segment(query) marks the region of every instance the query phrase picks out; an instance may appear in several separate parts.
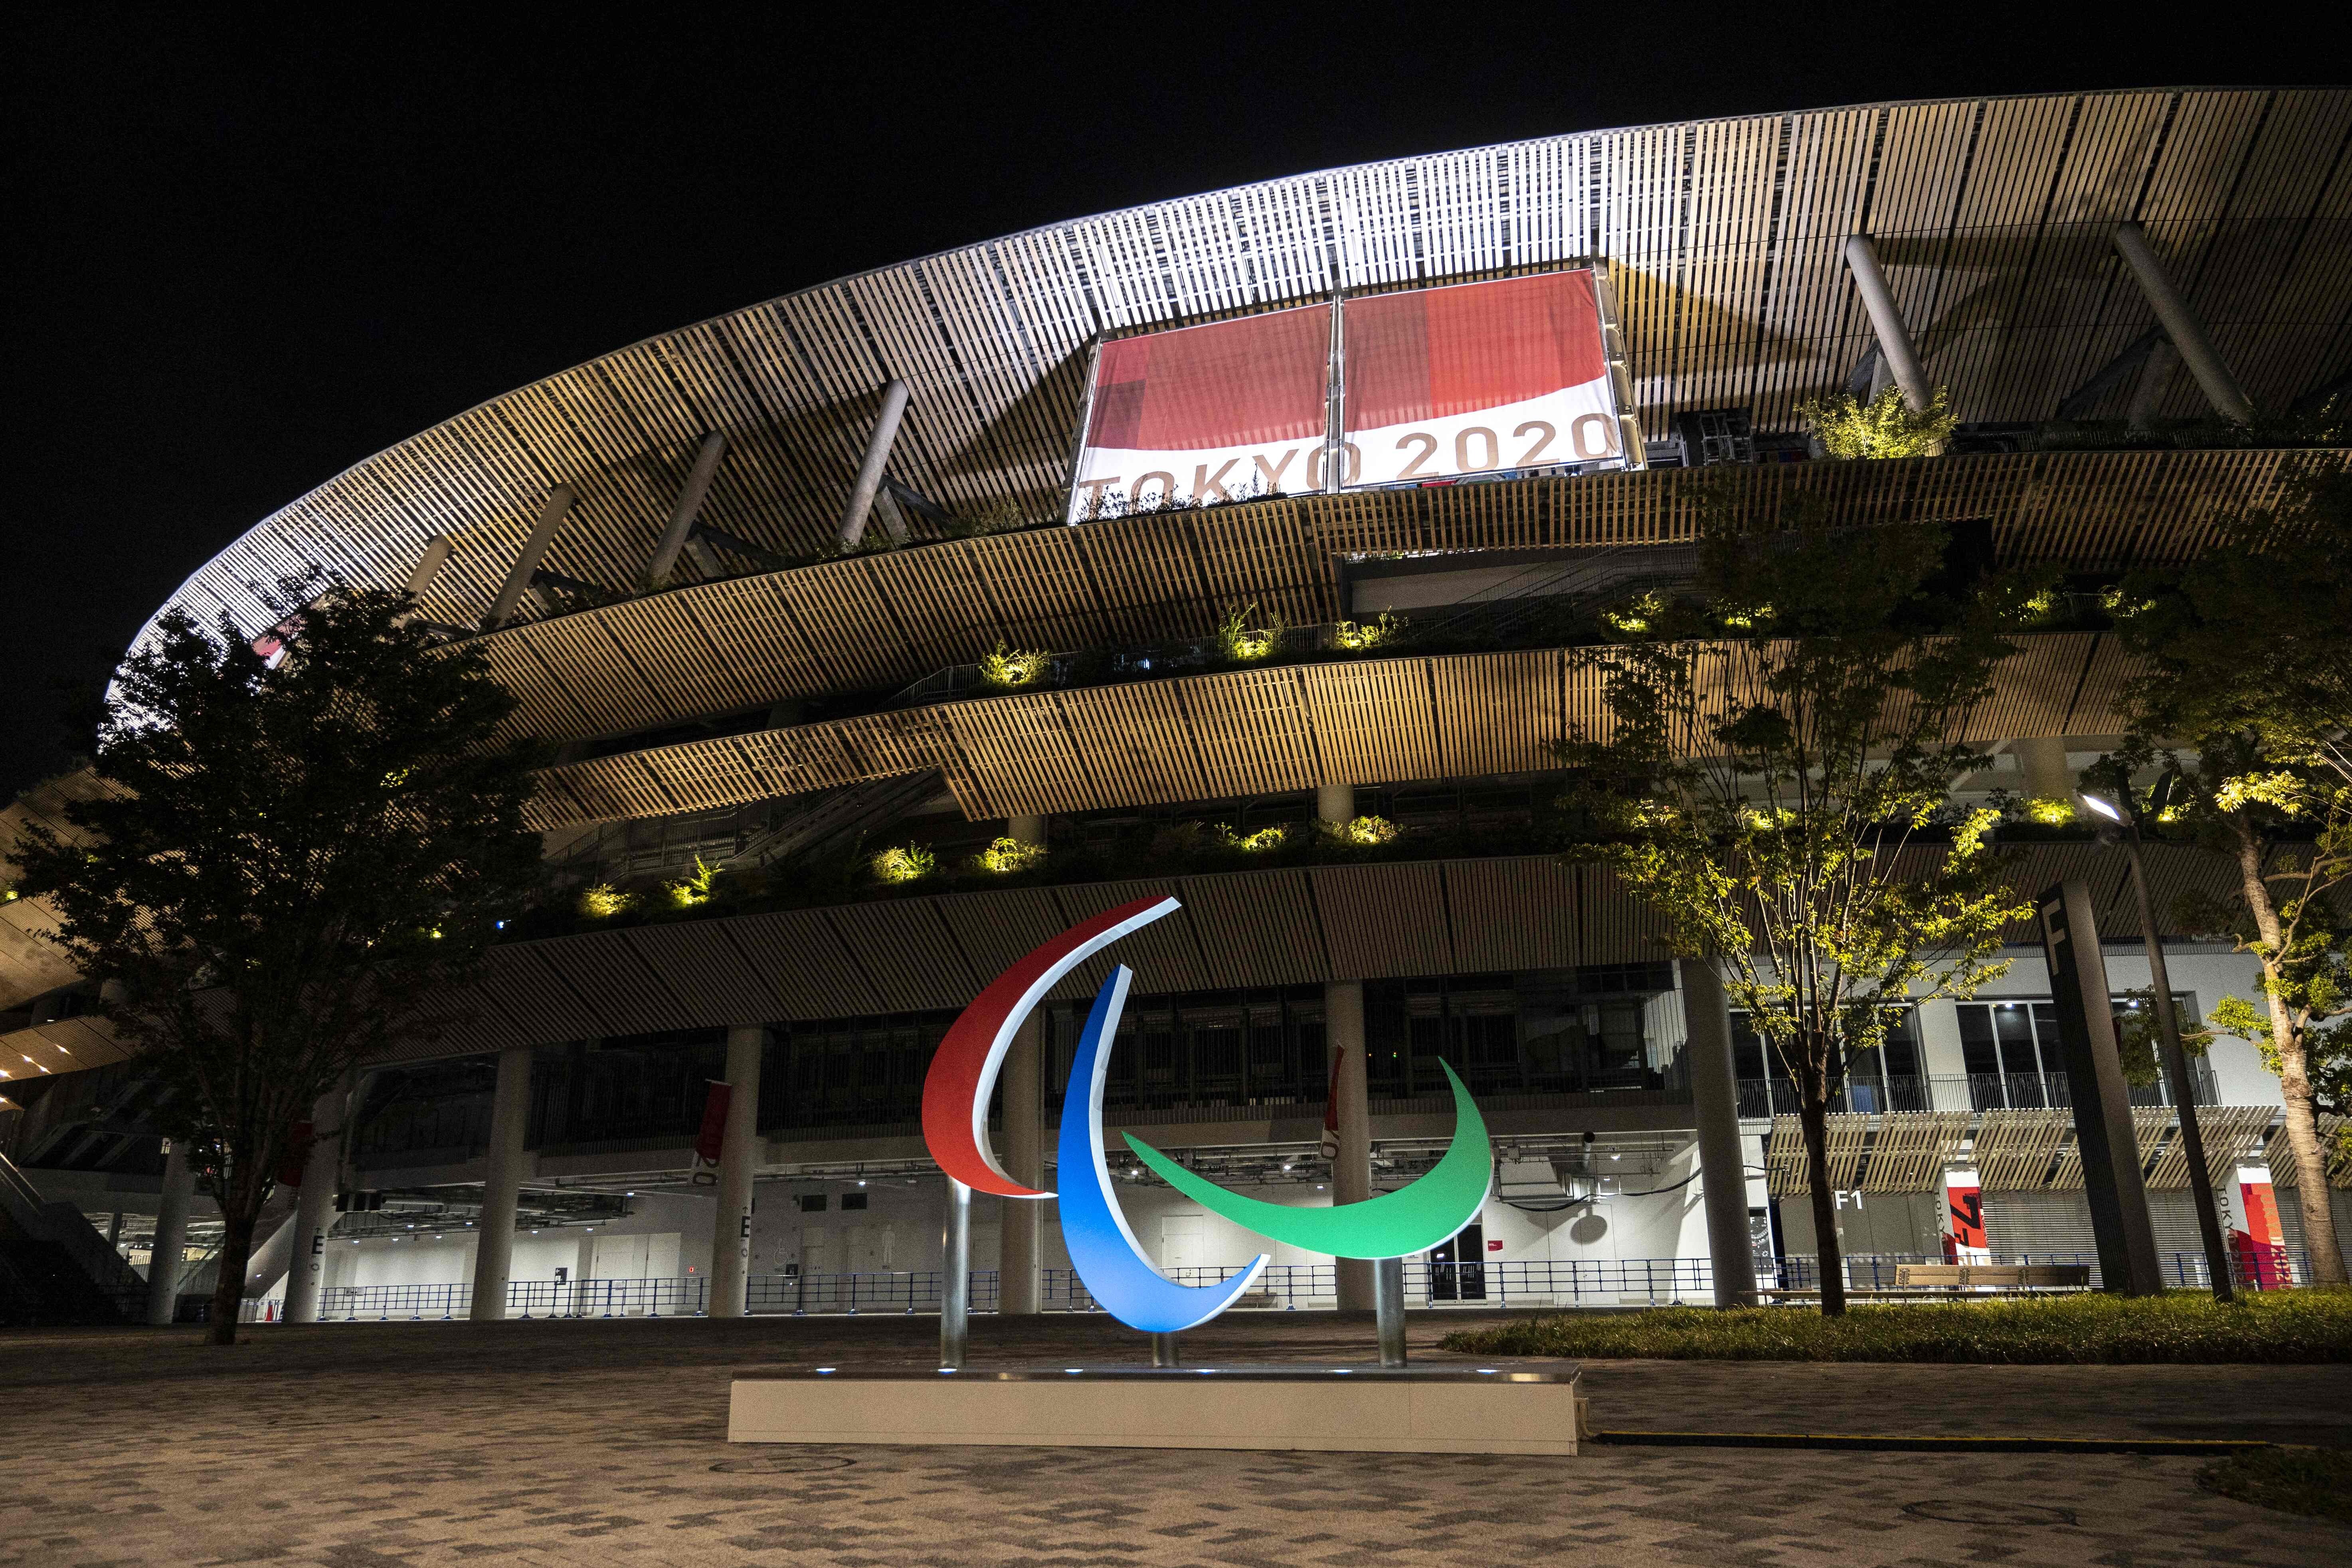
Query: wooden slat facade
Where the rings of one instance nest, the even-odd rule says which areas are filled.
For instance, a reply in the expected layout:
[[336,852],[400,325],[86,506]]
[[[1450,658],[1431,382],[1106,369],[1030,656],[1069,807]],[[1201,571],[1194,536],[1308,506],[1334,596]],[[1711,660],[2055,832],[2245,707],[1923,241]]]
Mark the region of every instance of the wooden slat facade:
[[1853,523],[1988,521],[2003,562],[2052,561],[2086,571],[2186,559],[2203,544],[2216,518],[2275,500],[2282,479],[2308,464],[2352,456],[2271,450],[1985,455],[1872,463],[1778,465],[1700,474],[1676,470],[1267,501],[965,541],[679,589],[482,637],[496,671],[521,700],[512,730],[554,740],[604,737],[838,690],[895,687],[1006,645],[1055,651],[1206,636],[1229,611],[1252,605],[1293,625],[1328,624],[1348,615],[1343,564],[1374,553],[1686,543],[1696,537],[1700,485],[1721,487],[1739,507],[1766,510],[1817,500],[1833,521]]
[[[904,480],[961,511],[1012,504],[1045,516],[1060,504],[1090,343],[1101,335],[1319,300],[1330,289],[1396,287],[1597,261],[1620,300],[1639,417],[1654,432],[1678,409],[1745,405],[1766,428],[1788,428],[1798,401],[1842,386],[1871,339],[1838,247],[1848,234],[1873,234],[1931,374],[1969,420],[2041,419],[2152,320],[2107,243],[2115,223],[2136,218],[2258,405],[2279,409],[2343,373],[2352,354],[2352,94],[2336,89],[2123,91],[1853,107],[1585,133],[1328,171],[1068,222],[826,283],[651,339],[492,400],[357,466],[262,521],[189,579],[172,602],[261,630],[265,585],[309,564],[382,586],[404,583],[429,536],[449,535],[457,549],[425,599],[435,619],[467,626],[485,609],[553,483],[572,482],[581,496],[546,564],[624,593],[633,589],[704,432],[723,431],[729,447],[705,510],[711,521],[770,551],[805,556],[828,542],[886,380],[905,378],[914,396],[892,468]],[[1160,558],[1199,595],[1276,593],[1259,573],[1237,582]],[[2159,391],[2161,414],[2198,412],[2195,386],[2176,368]],[[996,603],[988,616],[1023,626],[1019,606]],[[2103,412],[2121,410],[2134,392],[2127,376]]]
[[[837,784],[938,770],[970,819],[1185,802],[1309,789],[1325,783],[1401,783],[1548,769],[1570,722],[1598,723],[1601,674],[1585,649],[1377,659],[1185,677],[1145,683],[983,699],[667,746],[552,768],[530,818],[541,829],[707,809]],[[2123,722],[2110,705],[2130,668],[2101,633],[2026,636],[1970,730],[1974,741],[2118,733]]]

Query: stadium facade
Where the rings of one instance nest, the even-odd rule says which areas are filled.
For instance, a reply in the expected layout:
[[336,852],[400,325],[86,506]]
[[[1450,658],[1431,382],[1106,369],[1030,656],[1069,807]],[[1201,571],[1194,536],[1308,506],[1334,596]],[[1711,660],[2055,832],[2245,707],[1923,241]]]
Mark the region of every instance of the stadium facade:
[[[1804,500],[1840,524],[1937,521],[1987,563],[2055,562],[2080,589],[2194,552],[2212,522],[2340,452],[2163,436],[2321,405],[2352,382],[2352,92],[2187,89],[1866,106],[1566,136],[1308,174],[1066,223],[824,284],[637,344],[487,403],[368,460],[263,521],[186,582],[171,605],[268,636],[268,587],[310,567],[416,594],[424,618],[483,649],[519,700],[515,730],[562,744],[535,810],[562,894],[509,933],[458,1037],[364,1068],[250,1284],[299,1316],[916,1307],[937,1301],[941,1185],[915,1127],[926,1056],[953,1014],[1009,962],[1071,922],[1149,892],[1184,905],[1116,954],[1138,972],[1108,1114],[1235,1186],[1302,1205],[1364,1195],[1423,1170],[1449,1133],[1442,1055],[1488,1107],[1499,1176],[1483,1220],[1413,1270],[1416,1298],[1519,1301],[1706,1299],[1709,1260],[1746,1247],[1770,1270],[1813,1244],[1791,1106],[1718,992],[1665,957],[1656,919],[1606,873],[1541,851],[1552,743],[1596,703],[1597,674],[1569,628],[1602,601],[1689,576],[1699,490],[1759,513]],[[1832,1169],[1855,1269],[1946,1249],[1949,1182],[1977,1185],[1993,1254],[2092,1251],[2041,952],[2021,927],[2014,968],[1977,1002],[1920,1005],[1844,1091]],[[23,900],[0,905],[5,1147],[36,1187],[91,1215],[135,1265],[187,1205],[149,1124],[153,1090]],[[1976,727],[1997,763],[1963,794],[2057,798],[2115,736],[2129,660],[2095,617],[2028,637]],[[2206,1142],[2241,1230],[2298,1249],[2275,1081],[2246,1042],[2219,1040],[2200,1071]],[[1917,404],[1944,390],[1963,424],[1944,456],[1824,461],[1799,430],[1803,399],[1894,385]],[[1083,1306],[1046,1210],[980,1203],[976,1301],[1011,1311]],[[1081,1000],[1109,954],[1056,991],[1007,1073],[1000,1146],[1039,1180]],[[1240,1264],[1250,1238],[1140,1180],[1129,1213],[1170,1271]],[[2132,930],[2121,864],[2079,832],[2021,830],[2020,887],[2088,878],[2110,935]],[[2199,1267],[2173,1109],[2151,1089],[2136,1121],[2161,1250]],[[2169,972],[2193,1013],[2257,988],[2248,959],[2177,938]],[[1357,1276],[1276,1255],[1263,1305],[1369,1305]],[[1739,1168],[1701,1163],[1701,1107],[1729,1075]],[[730,1136],[707,1171],[694,1151],[711,1080],[734,1086]],[[2222,877],[2190,849],[2151,847],[2164,891]],[[70,778],[28,794],[11,814],[53,820]],[[2147,985],[2136,946],[2110,942],[2115,984]]]

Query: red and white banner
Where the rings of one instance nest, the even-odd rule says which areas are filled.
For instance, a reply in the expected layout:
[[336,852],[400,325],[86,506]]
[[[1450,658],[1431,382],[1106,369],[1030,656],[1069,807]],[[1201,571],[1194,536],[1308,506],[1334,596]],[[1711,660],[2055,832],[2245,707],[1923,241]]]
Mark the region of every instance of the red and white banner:
[[[1071,500],[1072,521],[1153,509],[1171,501],[1198,504],[1357,486],[1427,483],[1533,469],[1624,466],[1626,459],[1595,278],[1585,269],[1348,299],[1337,314],[1322,304],[1105,342],[1097,358]],[[1335,352],[1343,369],[1336,433],[1329,395]],[[1336,452],[1337,475],[1326,474],[1326,452]]]
[[1945,1176],[1948,1209],[1944,1244],[1948,1261],[1961,1264],[1986,1264],[1991,1261],[1984,1219],[1980,1178],[1977,1171],[1947,1171]]
[[704,1114],[694,1146],[695,1158],[690,1178],[692,1185],[716,1185],[724,1148],[727,1121],[731,1102],[731,1084],[717,1080],[708,1080]]
[[1073,521],[1160,507],[1171,499],[1201,502],[1322,489],[1331,311],[1319,305],[1106,342],[1100,350],[1073,497]]
[[2241,1284],[2261,1290],[2285,1289],[2293,1284],[2284,1233],[2268,1166],[2239,1166],[2232,1180],[2220,1194],[2231,1249],[2236,1259]]
[[1374,485],[1467,477],[1483,473],[1622,459],[1622,449],[1591,273],[1582,270],[1349,300],[1344,306],[1344,443],[1350,452],[1346,483]]

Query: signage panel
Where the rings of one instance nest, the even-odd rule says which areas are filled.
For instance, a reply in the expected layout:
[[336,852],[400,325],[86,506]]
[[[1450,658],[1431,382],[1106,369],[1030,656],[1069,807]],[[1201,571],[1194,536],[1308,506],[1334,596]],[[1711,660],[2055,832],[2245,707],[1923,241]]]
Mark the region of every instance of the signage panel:
[[1520,278],[1348,298],[1337,309],[1322,304],[1105,342],[1097,359],[1070,500],[1069,521],[1162,508],[1374,486],[1438,483],[1530,470],[1643,467],[1639,453],[1629,456],[1620,401],[1622,368],[1610,363],[1602,285],[1589,268]]
[[1622,458],[1622,448],[1591,272],[1577,271],[1347,300],[1342,310],[1345,364],[1344,440],[1352,458],[1345,483],[1385,485]]

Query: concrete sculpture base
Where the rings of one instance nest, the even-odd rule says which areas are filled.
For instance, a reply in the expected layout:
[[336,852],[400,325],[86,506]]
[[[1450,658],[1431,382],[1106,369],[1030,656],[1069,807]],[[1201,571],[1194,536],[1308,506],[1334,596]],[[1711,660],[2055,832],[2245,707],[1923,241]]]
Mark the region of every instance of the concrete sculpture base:
[[746,1372],[732,1380],[730,1441],[762,1443],[1179,1447],[1272,1450],[1574,1455],[1587,1425],[1577,1366],[1538,1369],[1284,1365],[1155,1368],[1134,1366],[916,1372],[844,1368],[805,1372]]

